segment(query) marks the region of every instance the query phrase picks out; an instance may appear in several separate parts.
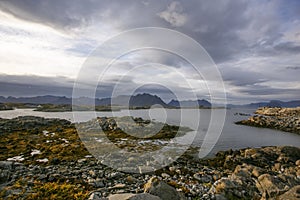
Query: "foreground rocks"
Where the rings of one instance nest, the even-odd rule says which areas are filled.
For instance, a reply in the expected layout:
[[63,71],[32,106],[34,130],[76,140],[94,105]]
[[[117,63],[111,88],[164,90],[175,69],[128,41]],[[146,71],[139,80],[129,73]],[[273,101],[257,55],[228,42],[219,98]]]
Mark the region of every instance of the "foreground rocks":
[[242,120],[244,121],[237,122],[237,124],[253,126],[258,127],[269,128],[289,132],[300,134],[300,107],[296,108],[273,108],[263,107],[258,109],[255,113],[256,115],[252,116],[247,120]]
[[[104,165],[101,160],[95,159],[85,148],[77,134],[74,125],[65,121],[38,118],[35,125],[33,118],[20,118],[1,122],[6,124],[6,129],[12,132],[0,134],[0,148],[2,153],[0,157],[0,199],[107,199],[111,200],[124,199],[139,200],[137,199],[161,200],[206,199],[295,199],[299,198],[300,172],[300,149],[296,147],[274,147],[252,148],[220,152],[213,158],[200,160],[190,155],[197,150],[192,148],[170,165],[150,173],[126,173]],[[19,123],[24,122],[21,129],[13,126]],[[31,132],[31,128],[35,126],[36,130]],[[47,122],[48,126],[44,126],[42,122]],[[134,162],[136,158],[131,158],[130,162]]]

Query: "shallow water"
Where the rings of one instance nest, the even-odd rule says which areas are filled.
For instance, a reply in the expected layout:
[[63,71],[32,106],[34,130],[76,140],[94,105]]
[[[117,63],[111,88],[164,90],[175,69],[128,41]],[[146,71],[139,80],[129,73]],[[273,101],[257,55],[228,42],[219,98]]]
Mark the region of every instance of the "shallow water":
[[[230,110],[226,110],[226,119],[221,133],[210,154],[214,153],[221,150],[236,149],[251,147],[291,145],[292,146],[300,147],[300,135],[275,130],[237,125],[233,122],[248,118],[248,116],[233,115],[236,113],[247,113],[252,114],[255,110],[247,109],[232,109]],[[165,122],[176,125],[186,126],[195,130],[196,136],[194,139],[193,131],[183,138],[179,138],[180,142],[184,143],[184,142],[188,143],[193,141],[193,145],[201,146],[204,138],[207,133],[207,130],[210,123],[217,124],[221,122],[220,120],[211,121],[211,110],[205,109],[200,110],[196,109],[186,109],[182,110],[172,109],[153,109],[149,110],[124,110],[112,113],[110,112],[97,112],[96,116],[126,116],[130,115],[136,117],[141,117],[147,119],[154,119],[158,121]],[[31,109],[17,109],[19,110],[5,111],[0,111],[0,118],[13,118],[19,116],[24,116],[28,115],[33,116],[37,116],[49,118],[57,118],[66,119],[72,121],[86,121],[94,117],[96,113],[90,112],[75,112],[75,120],[72,112],[55,112],[51,113],[47,112],[36,112]],[[220,114],[224,111],[220,109]]]

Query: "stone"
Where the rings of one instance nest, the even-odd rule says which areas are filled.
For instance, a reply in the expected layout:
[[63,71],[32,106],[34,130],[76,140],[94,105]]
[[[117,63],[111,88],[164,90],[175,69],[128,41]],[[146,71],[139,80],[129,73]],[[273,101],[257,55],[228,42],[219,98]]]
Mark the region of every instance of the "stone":
[[162,178],[166,178],[165,179],[170,177],[170,175],[166,173],[162,173],[161,176]]
[[126,182],[130,184],[138,182],[138,178],[137,180],[136,178],[132,176],[128,176],[126,179]]
[[215,196],[215,200],[226,200],[228,199],[224,196],[220,194],[216,194]]
[[152,195],[147,193],[142,193],[144,194],[138,194],[133,196],[128,199],[130,200],[162,200],[160,197]]
[[184,200],[186,199],[183,195],[176,191],[176,189],[172,187],[163,181],[160,180],[154,177],[153,177],[145,184],[144,188],[144,192],[147,193],[157,196],[164,200],[166,199],[175,200]]
[[56,165],[60,163],[60,159],[58,158],[54,158],[51,160],[51,164]]
[[300,185],[296,186],[291,189],[285,193],[281,195],[276,199],[281,200],[299,200],[300,198]]
[[97,188],[104,188],[105,186],[104,182],[102,180],[98,180],[98,179],[94,181],[94,186]]
[[233,173],[234,176],[238,176],[246,179],[250,179],[251,177],[251,171],[250,171],[252,167],[248,166],[244,166],[238,165],[235,169]]
[[262,168],[258,167],[254,167],[252,171],[252,175],[257,178],[263,174],[264,174],[264,170]]
[[272,198],[281,194],[286,191],[286,184],[282,182],[279,178],[276,178],[274,177],[269,174],[264,174],[260,176],[259,175],[258,180],[257,187],[262,194],[267,197]]
[[0,170],[0,184],[4,184],[8,182],[10,180],[11,176],[11,172],[8,170]]
[[95,192],[93,193],[89,196],[88,200],[108,200],[108,198],[103,198]]
[[13,169],[13,165],[14,163],[10,161],[0,161],[0,169],[12,170]]
[[108,196],[108,200],[129,200],[129,198],[134,196],[135,194],[130,193],[126,193],[124,194],[116,194]]
[[139,194],[126,193],[124,194],[118,194],[110,195],[108,198],[108,200],[160,200],[162,199],[158,197],[147,193]]
[[124,184],[117,184],[112,188],[115,189],[122,189],[126,187],[126,185]]
[[214,188],[213,188],[217,194],[220,194],[226,191],[238,188],[237,184],[232,181],[228,178],[221,178],[221,179],[215,182],[214,184]]

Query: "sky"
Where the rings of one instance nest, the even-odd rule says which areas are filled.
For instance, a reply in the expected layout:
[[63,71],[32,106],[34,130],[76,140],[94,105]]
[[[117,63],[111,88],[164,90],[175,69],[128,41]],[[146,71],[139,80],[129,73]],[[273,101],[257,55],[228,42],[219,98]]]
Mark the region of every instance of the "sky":
[[[221,1],[217,0],[207,1],[200,0],[156,1],[88,0],[84,1],[78,0],[69,1],[51,0],[2,0],[0,4],[0,96],[25,96],[48,95],[71,96],[73,85],[89,56],[104,42],[114,36],[131,29],[147,27],[162,27],[183,33],[199,43],[207,52],[215,64],[221,75],[228,103],[241,104],[276,99],[286,101],[300,99],[300,1],[296,0],[241,0],[237,1],[229,0]],[[209,99],[211,91],[217,94],[221,93],[220,86],[220,80],[208,80],[195,74],[190,63],[183,59],[167,52],[152,50],[140,50],[121,57],[112,66],[106,73],[104,78],[99,85],[96,93],[96,97],[107,97],[111,95],[117,82],[123,94],[129,94],[132,88],[138,88],[139,92],[144,91],[159,95],[166,101],[173,99],[175,94],[187,99],[193,99],[195,95],[199,98]],[[185,49],[189,52],[184,41],[172,41],[167,37],[157,37],[156,39],[162,42],[176,43],[180,49]],[[109,52],[117,50],[123,45],[135,43],[138,39],[133,37],[122,44],[115,44]],[[96,74],[104,69],[95,68],[90,74]],[[89,87],[89,77],[87,77],[84,86]],[[99,54],[99,61],[107,59]],[[204,88],[209,81],[210,88]]]

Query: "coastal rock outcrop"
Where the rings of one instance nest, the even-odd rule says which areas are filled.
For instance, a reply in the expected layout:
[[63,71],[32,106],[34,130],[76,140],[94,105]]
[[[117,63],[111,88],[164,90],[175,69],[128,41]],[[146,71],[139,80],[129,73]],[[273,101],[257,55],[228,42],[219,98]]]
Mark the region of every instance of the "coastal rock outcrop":
[[275,108],[263,107],[256,110],[255,115],[250,117],[249,119],[238,122],[236,124],[253,126],[258,127],[269,128],[289,132],[300,134],[300,107],[294,108]]

